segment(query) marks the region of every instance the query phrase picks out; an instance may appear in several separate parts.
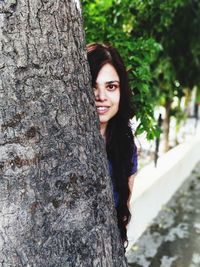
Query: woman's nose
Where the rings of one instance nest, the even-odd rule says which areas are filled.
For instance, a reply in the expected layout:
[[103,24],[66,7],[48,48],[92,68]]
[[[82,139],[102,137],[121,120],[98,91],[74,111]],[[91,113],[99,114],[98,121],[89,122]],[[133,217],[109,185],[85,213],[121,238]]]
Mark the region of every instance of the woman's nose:
[[104,88],[96,88],[95,91],[95,99],[99,101],[105,101],[107,97],[106,96],[106,92]]

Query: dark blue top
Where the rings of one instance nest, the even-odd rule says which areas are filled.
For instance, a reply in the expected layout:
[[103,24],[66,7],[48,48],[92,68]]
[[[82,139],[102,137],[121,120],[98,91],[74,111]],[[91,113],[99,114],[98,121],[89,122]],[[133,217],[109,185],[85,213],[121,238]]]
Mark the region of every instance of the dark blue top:
[[[137,153],[137,148],[135,145],[134,147],[132,159],[131,162],[132,160],[132,169],[130,175],[130,176],[136,173],[137,171],[138,166]],[[116,185],[115,187],[114,181],[112,181],[113,191],[115,206],[116,207],[118,206],[119,200],[119,194],[116,190]],[[109,171],[111,177],[112,175],[112,166],[110,161],[108,162],[109,166]]]

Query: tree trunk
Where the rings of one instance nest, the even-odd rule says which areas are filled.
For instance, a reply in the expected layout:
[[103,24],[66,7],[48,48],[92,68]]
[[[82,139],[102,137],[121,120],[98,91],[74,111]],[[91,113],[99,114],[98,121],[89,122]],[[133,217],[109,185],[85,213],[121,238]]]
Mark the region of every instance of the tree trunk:
[[166,152],[170,149],[169,144],[169,139],[170,123],[170,114],[171,106],[171,102],[170,98],[166,98],[165,107],[165,117],[163,121],[163,126],[164,142],[164,151]]
[[90,85],[89,70],[86,57],[84,36],[82,25],[81,11],[77,0],[0,0],[0,7],[0,154],[0,267],[16,267],[26,266],[43,267],[120,266],[127,266],[122,245],[117,227],[115,209],[113,203],[111,184],[107,169],[106,154],[103,143],[99,133],[98,118],[95,109],[93,94]]

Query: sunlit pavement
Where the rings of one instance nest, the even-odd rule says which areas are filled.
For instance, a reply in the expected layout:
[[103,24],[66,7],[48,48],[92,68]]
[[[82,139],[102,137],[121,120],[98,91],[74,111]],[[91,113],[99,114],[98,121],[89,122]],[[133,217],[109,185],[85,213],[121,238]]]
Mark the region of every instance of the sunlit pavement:
[[166,206],[162,210],[152,224],[132,247],[127,253],[128,262],[130,267],[200,267],[200,161],[193,171],[190,176],[177,192]]

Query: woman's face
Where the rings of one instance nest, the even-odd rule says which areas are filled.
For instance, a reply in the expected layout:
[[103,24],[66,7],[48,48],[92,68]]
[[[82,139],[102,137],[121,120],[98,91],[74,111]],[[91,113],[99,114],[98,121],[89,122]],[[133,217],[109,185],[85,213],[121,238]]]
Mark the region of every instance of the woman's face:
[[107,125],[110,119],[114,117],[117,113],[119,109],[120,93],[120,80],[118,75],[115,69],[111,64],[107,63],[100,70],[97,77],[95,86],[94,90],[95,98],[95,103],[97,108],[97,112],[99,116],[101,126],[107,127]]

